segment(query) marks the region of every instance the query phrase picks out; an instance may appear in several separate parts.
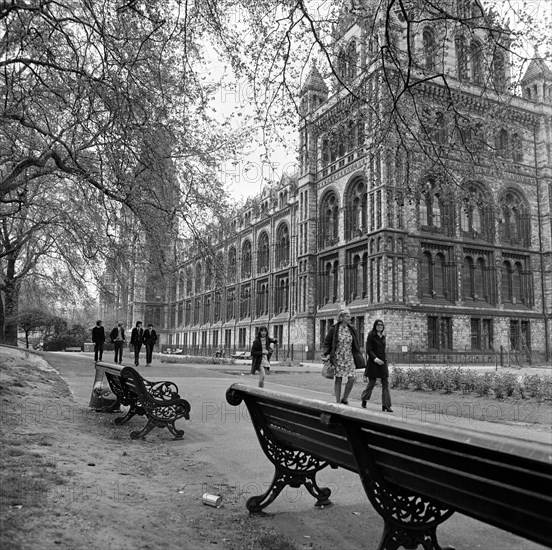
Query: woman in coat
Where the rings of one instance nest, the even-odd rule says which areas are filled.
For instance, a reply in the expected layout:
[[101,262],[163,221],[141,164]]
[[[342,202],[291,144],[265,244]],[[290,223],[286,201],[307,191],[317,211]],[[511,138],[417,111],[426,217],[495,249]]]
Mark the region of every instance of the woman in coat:
[[391,400],[388,381],[389,375],[388,366],[386,356],[386,338],[384,334],[384,322],[379,319],[374,322],[373,328],[368,335],[366,343],[366,351],[368,359],[368,364],[365,373],[365,377],[368,378],[368,383],[361,396],[361,406],[366,409],[366,403],[370,398],[378,378],[380,378],[382,383],[382,411],[389,412],[393,412],[391,405]]
[[251,350],[252,361],[251,374],[255,374],[258,369],[260,373],[259,387],[264,387],[265,376],[270,366],[270,358],[273,352],[273,345],[277,345],[277,340],[269,337],[267,327],[261,326],[253,343]]
[[[329,357],[336,370],[334,385],[334,391],[337,404],[338,403],[348,404],[348,397],[354,385],[355,379],[355,369],[359,369],[364,368],[364,360],[361,352],[357,333],[354,327],[350,323],[350,312],[347,308],[343,308],[339,314],[337,323],[331,327],[326,336],[324,342],[324,355]],[[341,397],[341,390],[343,378],[347,378],[342,400]]]

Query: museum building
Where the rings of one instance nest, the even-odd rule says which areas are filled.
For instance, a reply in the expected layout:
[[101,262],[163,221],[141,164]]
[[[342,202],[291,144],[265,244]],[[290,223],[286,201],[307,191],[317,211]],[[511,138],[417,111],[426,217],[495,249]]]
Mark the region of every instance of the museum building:
[[[177,276],[164,297],[134,296],[134,316],[159,320],[164,346],[190,353],[212,353],[213,349],[249,350],[257,328],[265,324],[280,343],[280,353],[300,359],[318,358],[324,338],[342,306],[348,307],[363,342],[376,319],[384,320],[389,348],[399,358],[459,362],[468,357],[490,362],[507,357],[521,364],[551,360],[552,283],[552,72],[541,59],[531,59],[515,85],[507,32],[495,28],[492,14],[484,14],[478,3],[459,0],[453,9],[470,11],[471,23],[448,20],[407,26],[400,12],[383,21],[380,11],[357,17],[345,13],[335,31],[333,77],[325,79],[314,63],[300,91],[298,172],[264,188],[260,195],[250,199],[231,222],[231,231],[213,228],[208,255],[200,246],[184,248]],[[404,84],[404,65],[408,64],[408,86]],[[391,39],[390,55],[380,53]]]

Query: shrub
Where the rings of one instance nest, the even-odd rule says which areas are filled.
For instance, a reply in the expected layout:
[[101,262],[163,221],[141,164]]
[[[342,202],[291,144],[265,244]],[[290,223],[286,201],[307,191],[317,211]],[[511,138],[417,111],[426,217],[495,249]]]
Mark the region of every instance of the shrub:
[[395,367],[391,369],[390,378],[390,384],[391,388],[395,388],[400,387],[408,390],[409,385],[408,380],[408,376],[404,368],[399,367]]
[[549,377],[543,377],[536,375],[528,375],[524,376],[520,384],[520,392],[526,393],[530,396],[542,401],[552,399],[552,379]]
[[440,369],[423,368],[424,374],[425,383],[429,390],[434,391],[438,390],[441,386],[441,382]]
[[159,355],[161,363],[174,364],[206,364],[211,365],[215,364],[234,365],[236,361],[232,358],[216,358],[201,356],[175,355]]
[[491,373],[485,373],[481,375],[476,375],[474,387],[474,392],[479,396],[484,396],[489,395],[492,388],[494,375]]
[[493,379],[492,389],[493,389],[496,398],[501,398],[508,397],[512,396],[519,386],[518,380],[516,375],[512,373],[502,373],[500,374],[496,374]]
[[413,385],[415,390],[424,390],[426,372],[431,369],[425,368],[417,369],[408,372],[408,376],[409,382]]

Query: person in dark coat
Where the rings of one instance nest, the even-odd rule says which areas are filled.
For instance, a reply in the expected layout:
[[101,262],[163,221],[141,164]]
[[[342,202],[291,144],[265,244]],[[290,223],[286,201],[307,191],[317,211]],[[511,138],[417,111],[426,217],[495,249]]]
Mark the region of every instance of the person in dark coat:
[[125,334],[123,324],[119,322],[116,327],[114,327],[110,333],[110,339],[114,344],[114,353],[115,351],[114,359],[115,364],[122,364],[124,341],[125,343]]
[[141,321],[137,321],[135,326],[136,327],[132,329],[131,334],[130,346],[132,346],[134,350],[135,366],[139,366],[139,356],[143,341],[144,330],[143,330]]
[[92,341],[94,344],[94,362],[102,361],[103,351],[105,339],[105,331],[101,320],[96,320],[96,326],[92,330]]
[[[324,340],[324,355],[330,357],[330,361],[336,370],[334,381],[334,392],[337,403],[348,404],[348,397],[355,383],[355,370],[365,368],[365,363],[362,355],[358,337],[356,330],[350,322],[350,312],[348,308],[343,308],[339,314],[337,322],[330,329]],[[343,398],[341,398],[342,379],[347,377],[347,380],[343,394]]]
[[386,338],[384,334],[384,322],[379,319],[374,322],[373,328],[368,335],[366,343],[366,351],[368,359],[368,364],[365,371],[365,378],[368,378],[368,383],[361,395],[361,406],[366,409],[366,403],[370,398],[378,378],[380,378],[382,383],[382,411],[392,412],[388,378],[389,378],[389,373],[386,355]]
[[274,350],[273,346],[277,344],[278,340],[268,337],[268,330],[266,326],[261,326],[258,330],[257,335],[252,345],[251,352],[252,359],[251,374],[255,374],[258,370],[260,374],[259,383],[259,387],[264,387],[265,376],[270,367],[270,359]]
[[153,349],[156,343],[158,338],[156,332],[153,328],[153,324],[149,323],[148,328],[144,331],[143,338],[143,342],[145,346],[146,350],[146,367],[150,367],[151,365]]

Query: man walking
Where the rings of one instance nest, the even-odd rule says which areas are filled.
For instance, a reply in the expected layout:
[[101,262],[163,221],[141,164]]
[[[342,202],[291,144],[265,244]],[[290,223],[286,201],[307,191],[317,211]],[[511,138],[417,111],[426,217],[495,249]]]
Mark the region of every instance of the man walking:
[[92,330],[92,341],[94,344],[94,359],[95,363],[102,361],[103,351],[105,339],[105,331],[101,320],[96,320],[96,326]]
[[119,322],[116,327],[113,328],[110,334],[110,338],[114,345],[115,354],[114,359],[115,364],[122,364],[123,350],[125,339],[125,335],[122,323]]
[[147,330],[144,331],[143,340],[146,350],[146,367],[151,367],[153,349],[157,341],[157,336],[156,332],[153,328],[153,324],[149,323]]
[[132,330],[131,335],[130,345],[133,347],[134,351],[135,362],[135,366],[139,366],[139,356],[143,341],[144,330],[143,330],[141,321],[137,321],[135,326]]

